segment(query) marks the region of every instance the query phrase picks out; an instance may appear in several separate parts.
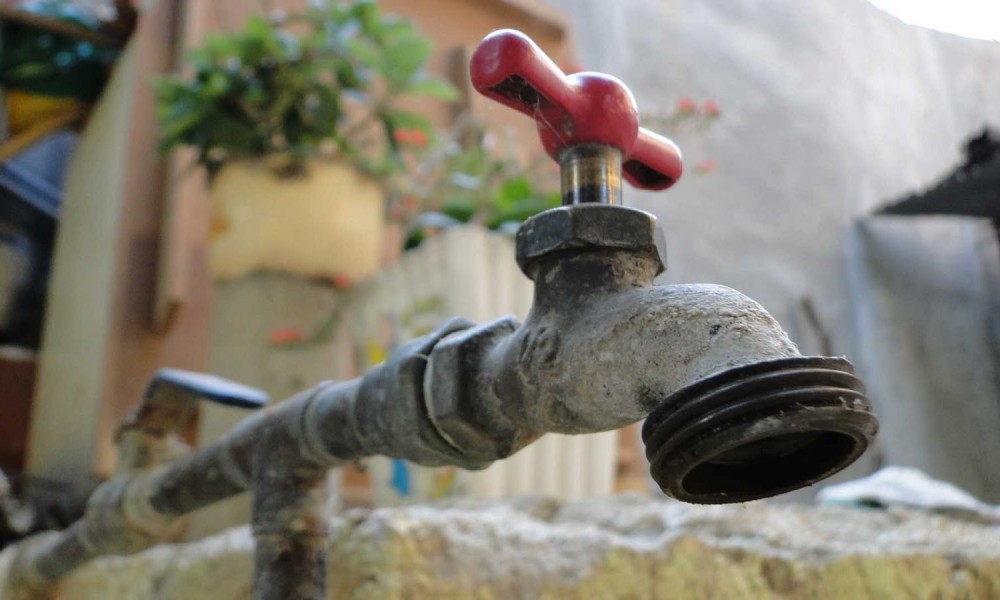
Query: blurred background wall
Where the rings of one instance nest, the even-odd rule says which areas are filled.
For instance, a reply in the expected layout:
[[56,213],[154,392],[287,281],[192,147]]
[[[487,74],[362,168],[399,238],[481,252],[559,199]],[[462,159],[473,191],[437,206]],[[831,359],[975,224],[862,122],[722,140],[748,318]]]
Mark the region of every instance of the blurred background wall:
[[[687,175],[665,195],[626,190],[626,202],[656,213],[666,230],[670,255],[666,282],[712,282],[733,286],[760,302],[788,328],[804,353],[822,353],[826,347],[853,360],[867,380],[883,423],[880,450],[840,477],[849,477],[883,462],[917,466],[992,500],[1000,502],[1000,395],[997,391],[996,333],[989,328],[1000,312],[1000,299],[987,283],[996,277],[996,238],[988,221],[956,218],[910,219],[876,217],[856,235],[851,228],[879,206],[934,182],[960,162],[960,144],[987,123],[1000,124],[1000,45],[907,25],[863,0],[837,2],[634,0],[545,0],[571,17],[578,55],[585,69],[612,73],[630,84],[644,119],[671,113],[680,98],[716,101],[722,113],[709,127],[667,130],[685,152]],[[925,274],[933,257],[939,274],[954,274],[950,282]],[[888,281],[897,279],[893,292],[872,290],[873,281]],[[888,269],[880,256],[900,243]],[[875,278],[865,264],[874,261],[884,266]],[[877,243],[886,235],[896,242]],[[874,307],[872,293],[882,294]]]

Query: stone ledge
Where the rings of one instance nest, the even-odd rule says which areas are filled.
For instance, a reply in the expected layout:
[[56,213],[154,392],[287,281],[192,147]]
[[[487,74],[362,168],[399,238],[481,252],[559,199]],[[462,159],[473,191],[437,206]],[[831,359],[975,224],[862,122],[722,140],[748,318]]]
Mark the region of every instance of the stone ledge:
[[[331,599],[494,599],[711,598],[768,599],[1000,598],[1000,528],[900,509],[883,511],[830,507],[819,508],[761,503],[708,507],[626,496],[562,504],[551,500],[482,501],[345,513],[331,522],[329,586]],[[101,559],[67,577],[60,589],[59,599],[234,600],[250,598],[252,540],[246,528],[238,528],[200,542],[156,548],[132,557]],[[5,553],[0,556],[0,579],[3,575]]]

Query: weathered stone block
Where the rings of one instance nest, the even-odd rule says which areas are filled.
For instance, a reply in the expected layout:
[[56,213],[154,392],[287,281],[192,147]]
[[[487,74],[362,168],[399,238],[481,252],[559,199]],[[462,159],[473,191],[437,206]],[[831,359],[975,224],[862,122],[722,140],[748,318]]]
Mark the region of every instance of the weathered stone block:
[[[331,521],[329,599],[515,599],[694,598],[785,599],[792,598],[872,600],[889,598],[1000,599],[1000,529],[995,525],[969,522],[900,509],[868,510],[766,504],[699,506],[627,496],[563,504],[551,500],[471,501],[442,505],[350,512]],[[100,559],[67,577],[60,589],[59,600],[140,600],[249,600],[252,563],[252,539],[245,527],[200,542],[156,548],[133,557]],[[0,584],[8,555],[0,553]]]

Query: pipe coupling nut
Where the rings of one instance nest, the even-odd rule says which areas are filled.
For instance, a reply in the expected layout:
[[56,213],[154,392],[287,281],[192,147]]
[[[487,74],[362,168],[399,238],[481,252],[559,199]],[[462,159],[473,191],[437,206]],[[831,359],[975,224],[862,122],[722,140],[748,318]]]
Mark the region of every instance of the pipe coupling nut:
[[436,345],[429,359],[424,394],[428,416],[441,436],[471,463],[478,463],[481,468],[498,459],[505,458],[525,444],[519,441],[519,431],[501,417],[493,394],[482,394],[484,373],[480,367],[485,363],[484,358],[500,340],[510,337],[519,325],[514,317],[505,317],[498,320],[453,334]]
[[571,251],[601,249],[628,250],[647,254],[658,262],[657,275],[665,270],[667,263],[665,238],[655,216],[645,211],[628,207],[595,203],[558,207],[545,211],[527,220],[518,231],[516,239],[516,257],[519,267],[529,278],[533,278],[532,264],[553,253]]

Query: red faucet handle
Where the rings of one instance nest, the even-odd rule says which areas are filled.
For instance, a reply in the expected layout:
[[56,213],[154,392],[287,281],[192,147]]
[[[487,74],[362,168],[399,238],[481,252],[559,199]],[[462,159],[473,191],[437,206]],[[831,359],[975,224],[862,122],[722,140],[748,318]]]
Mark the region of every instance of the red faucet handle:
[[630,153],[623,161],[623,175],[635,188],[654,190],[664,190],[674,184],[680,177],[683,171],[683,160],[681,151],[673,141],[666,137],[640,127],[636,141]]
[[600,144],[613,146],[622,152],[624,176],[637,188],[661,190],[673,184],[682,174],[682,160],[678,147],[666,138],[640,128],[635,100],[628,88],[618,79],[606,74],[585,72],[566,76],[530,38],[515,30],[498,30],[486,36],[476,49],[470,62],[470,75],[474,88],[485,96],[531,117],[536,121],[542,143],[547,153],[556,161],[562,148],[583,144]]

